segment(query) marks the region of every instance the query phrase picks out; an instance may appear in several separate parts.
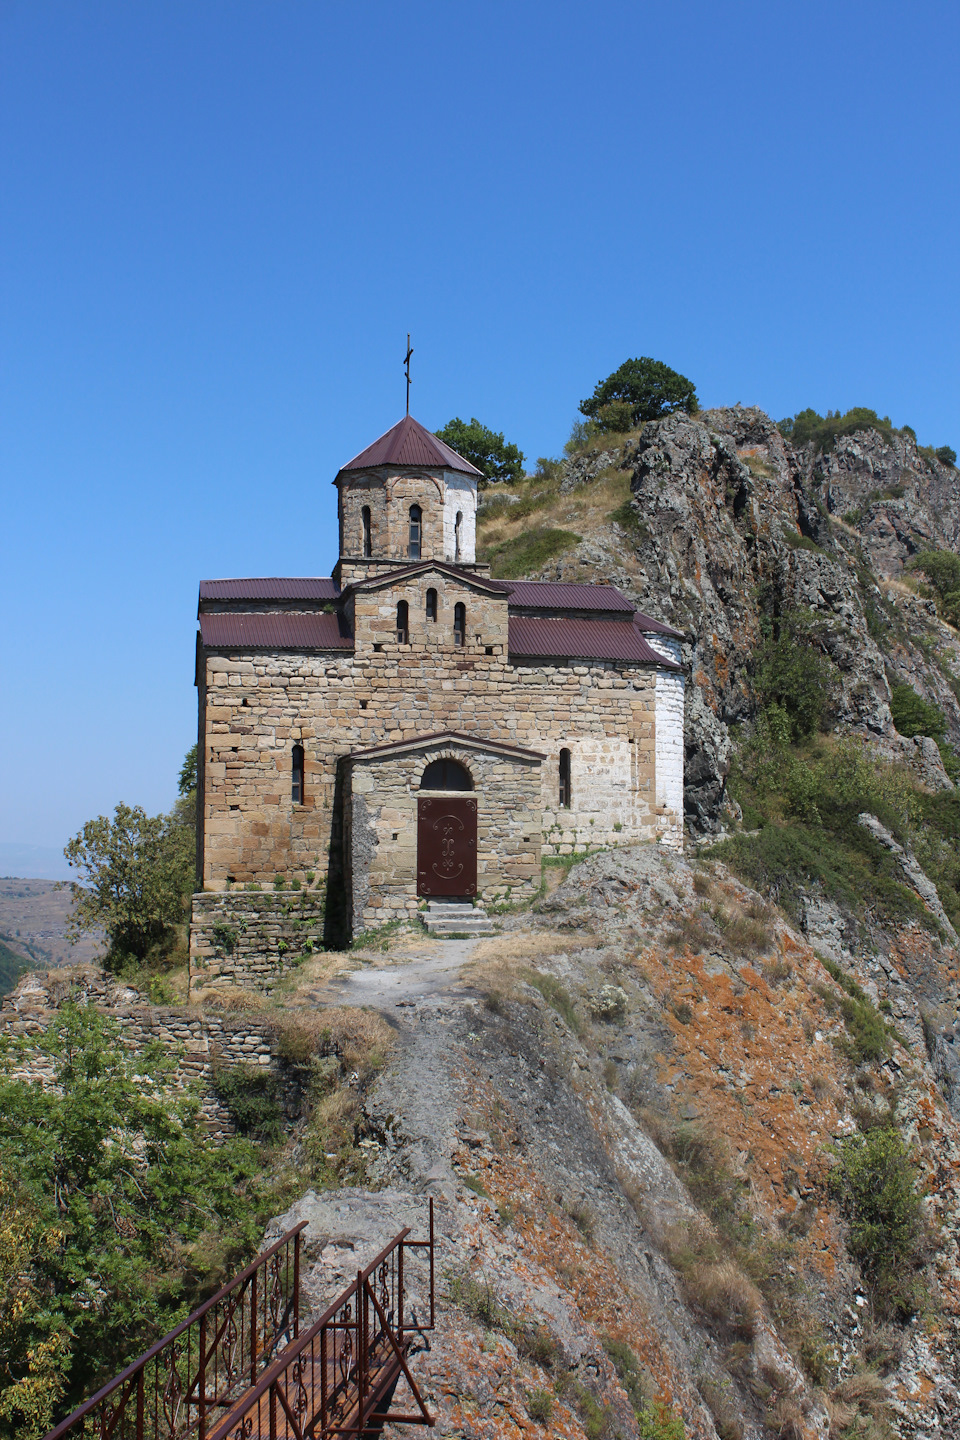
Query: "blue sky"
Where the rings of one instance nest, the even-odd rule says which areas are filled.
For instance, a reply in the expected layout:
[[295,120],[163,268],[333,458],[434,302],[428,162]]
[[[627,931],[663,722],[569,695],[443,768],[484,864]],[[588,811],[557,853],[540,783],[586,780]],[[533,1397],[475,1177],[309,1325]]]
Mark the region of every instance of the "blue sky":
[[654,355],[694,379],[703,404],[757,403],[776,415],[864,403],[915,427],[922,442],[960,446],[958,398],[958,117],[960,10],[955,3],[544,3],[540,0],[348,5],[299,0],[110,3],[4,0],[0,7],[0,470],[3,476],[0,659],[0,844],[60,848],[85,820],[123,799],[156,811],[172,803],[180,759],[196,733],[193,657],[197,580],[221,575],[328,573],[335,558],[335,470],[402,414],[404,337],[414,335],[412,412],[430,427],[475,414],[535,457],[560,452],[581,398],[628,355]]

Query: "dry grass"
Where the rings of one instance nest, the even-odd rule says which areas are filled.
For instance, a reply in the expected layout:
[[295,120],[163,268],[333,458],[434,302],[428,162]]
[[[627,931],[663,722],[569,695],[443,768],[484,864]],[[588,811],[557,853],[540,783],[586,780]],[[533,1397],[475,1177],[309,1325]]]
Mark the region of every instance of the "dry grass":
[[894,1433],[891,1424],[892,1414],[889,1391],[883,1380],[874,1370],[862,1370],[842,1380],[827,1397],[831,1440],[844,1440],[849,1437],[859,1440],[892,1440]]
[[753,1340],[762,1308],[762,1299],[758,1290],[738,1266],[732,1260],[709,1260],[691,1251],[678,1251],[673,1258],[678,1267],[688,1300],[717,1330],[743,1340]]
[[509,486],[510,493],[519,497],[516,503],[500,503],[495,499],[480,508],[477,519],[477,549],[490,549],[516,538],[530,529],[532,515],[537,526],[575,531],[582,535],[593,529],[607,528],[611,512],[631,499],[630,474],[611,465],[594,480],[568,495],[560,495],[558,482],[534,476]]

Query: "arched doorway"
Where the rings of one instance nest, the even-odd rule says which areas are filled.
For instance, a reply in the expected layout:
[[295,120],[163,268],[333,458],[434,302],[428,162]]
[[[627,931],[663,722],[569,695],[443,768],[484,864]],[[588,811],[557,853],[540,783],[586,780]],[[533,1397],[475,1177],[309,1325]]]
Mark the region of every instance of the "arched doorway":
[[443,794],[418,796],[418,831],[417,894],[422,897],[474,897],[477,887],[477,800],[463,792],[473,790],[473,780],[468,769],[458,761],[444,757],[428,763],[421,777],[420,790],[448,792]]

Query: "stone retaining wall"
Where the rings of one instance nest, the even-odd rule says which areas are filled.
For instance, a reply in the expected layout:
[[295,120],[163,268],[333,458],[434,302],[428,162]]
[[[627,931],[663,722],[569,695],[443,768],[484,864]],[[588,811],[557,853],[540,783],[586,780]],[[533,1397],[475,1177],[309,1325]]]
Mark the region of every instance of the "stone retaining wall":
[[190,935],[190,994],[211,987],[234,985],[269,990],[280,976],[305,957],[323,947],[326,910],[326,889],[309,890],[204,892],[193,895]]
[[[70,998],[95,1007],[119,1022],[124,1042],[137,1052],[158,1040],[176,1060],[173,1083],[182,1087],[198,1081],[204,1090],[202,1109],[207,1129],[220,1138],[235,1131],[229,1114],[211,1086],[214,1064],[227,1068],[242,1066],[273,1070],[280,1083],[280,1100],[289,1119],[300,1112],[301,1089],[280,1058],[277,1033],[270,1023],[250,1015],[195,1006],[168,1006],[147,1004],[137,990],[93,969],[78,972],[30,972],[0,1004],[0,1035],[39,1036],[50,1026],[63,1003]],[[52,1064],[46,1057],[37,1055],[16,1068],[15,1075],[41,1084],[52,1079]]]

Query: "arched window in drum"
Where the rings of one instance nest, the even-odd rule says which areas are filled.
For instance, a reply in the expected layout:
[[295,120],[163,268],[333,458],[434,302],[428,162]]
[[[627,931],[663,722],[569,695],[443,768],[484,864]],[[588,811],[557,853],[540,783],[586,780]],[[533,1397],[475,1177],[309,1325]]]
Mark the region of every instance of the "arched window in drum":
[[407,600],[398,601],[396,621],[397,642],[404,645],[409,644],[409,609]]
[[362,523],[362,553],[364,558],[368,558],[372,557],[372,529],[371,510],[369,506],[363,506],[361,511]]
[[455,606],[454,611],[454,644],[458,646],[465,646],[466,623],[465,606],[462,602],[458,602]]
[[409,514],[409,527],[408,558],[415,559],[421,559],[423,534],[422,515],[422,509],[418,504],[410,505]]
[[436,589],[431,587],[426,591],[426,617],[428,621],[436,622],[438,614],[438,598]]

